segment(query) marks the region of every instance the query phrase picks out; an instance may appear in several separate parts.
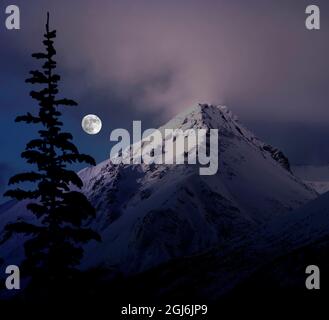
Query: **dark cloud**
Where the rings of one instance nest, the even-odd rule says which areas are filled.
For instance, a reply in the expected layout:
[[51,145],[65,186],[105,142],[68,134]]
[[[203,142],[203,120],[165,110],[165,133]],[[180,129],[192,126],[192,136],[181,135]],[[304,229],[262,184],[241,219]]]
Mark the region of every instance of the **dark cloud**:
[[134,94],[134,106],[143,110],[165,110],[168,118],[193,103],[203,101],[229,104],[242,116],[263,118],[269,116],[282,120],[294,120],[309,121],[310,116],[322,122],[327,113],[329,70],[328,58],[329,54],[328,26],[329,5],[327,1],[314,1],[321,6],[321,31],[311,32],[305,29],[305,9],[310,1],[298,0],[283,0],[215,1],[211,0],[159,1],[143,0],[133,1],[83,0],[78,3],[63,1],[34,1],[24,2],[26,36],[24,41],[16,45],[19,50],[33,50],[36,45],[46,10],[51,10],[53,23],[59,30],[58,49],[60,53],[62,66],[71,70],[83,69],[87,78],[83,85],[75,83],[75,87],[83,93],[87,87],[110,86],[122,97]]
[[[309,139],[320,140],[316,128],[328,125],[329,77],[329,2],[325,0],[311,2],[321,7],[321,30],[312,32],[305,29],[305,7],[311,3],[305,0],[184,0],[180,1],[128,0],[66,1],[16,0],[21,9],[22,30],[18,32],[0,31],[4,44],[0,64],[2,72],[0,79],[4,89],[2,99],[1,140],[8,145],[14,139],[3,137],[13,124],[7,121],[20,111],[31,109],[32,103],[27,96],[28,88],[23,82],[27,72],[34,64],[30,58],[30,53],[40,48],[46,10],[51,10],[51,22],[58,30],[57,46],[60,72],[63,77],[62,87],[69,97],[75,98],[81,106],[67,113],[66,123],[74,133],[78,143],[84,151],[89,150],[100,161],[109,154],[108,134],[111,129],[121,126],[129,128],[133,120],[143,120],[145,126],[158,126],[181,110],[197,102],[225,103],[244,121],[252,124],[251,129],[261,133],[298,159],[304,151],[301,143],[297,151],[294,141],[281,139],[280,127],[285,128],[285,133],[293,137],[296,124],[312,133]],[[84,135],[80,128],[81,115],[91,112],[97,113],[102,117],[105,129],[97,139]],[[310,147],[304,157],[311,160],[310,152],[317,159],[321,159],[321,150]],[[22,145],[22,137],[17,137],[17,150],[8,150],[16,156]],[[269,122],[277,129],[271,132],[262,130]],[[323,138],[322,149],[326,142]]]

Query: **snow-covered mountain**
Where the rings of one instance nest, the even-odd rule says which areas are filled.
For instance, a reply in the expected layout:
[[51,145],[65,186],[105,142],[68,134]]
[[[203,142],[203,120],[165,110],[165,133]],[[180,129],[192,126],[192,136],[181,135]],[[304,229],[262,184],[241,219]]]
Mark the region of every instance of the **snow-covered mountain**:
[[84,191],[97,208],[97,227],[102,233],[103,241],[101,245],[90,244],[88,262],[93,264],[97,261],[106,265],[117,264],[130,271],[142,270],[173,258],[193,254],[227,241],[238,235],[244,234],[250,227],[264,223],[275,216],[286,215],[292,210],[315,198],[317,194],[304,184],[291,173],[288,160],[279,150],[261,141],[239,123],[237,119],[225,106],[198,105],[180,114],[159,129],[169,128],[186,130],[203,128],[210,129],[215,128],[219,130],[219,172],[213,176],[200,176],[197,165],[113,165],[111,159],[91,168],[85,169],[79,173],[85,183]]
[[[292,174],[288,160],[281,151],[261,141],[242,125],[238,121],[226,107],[199,104],[179,115],[160,128],[160,132],[167,128],[187,130],[188,129],[219,129],[219,170],[214,176],[199,176],[198,165],[175,165],[113,164],[113,158],[105,161],[94,167],[84,169],[79,174],[84,182],[84,191],[97,209],[97,217],[94,226],[101,234],[103,239],[101,244],[91,243],[86,246],[86,257],[83,263],[84,267],[100,265],[107,267],[115,266],[127,272],[138,272],[172,259],[199,253],[222,244],[228,245],[231,240],[249,234],[250,229],[264,225],[273,218],[288,216],[295,209],[317,197],[317,193]],[[0,225],[18,215],[26,215],[22,210],[22,204],[16,204],[0,212]],[[13,254],[7,246],[8,254]]]
[[[255,302],[264,297],[267,299],[274,298],[281,301],[282,297],[289,300],[292,294],[297,300],[305,295],[305,270],[308,265],[315,265],[319,266],[324,275],[321,279],[321,285],[322,291],[328,289],[329,281],[325,274],[329,268],[328,250],[329,246],[329,191],[294,211],[291,214],[275,218],[271,222],[250,230],[249,234],[235,238],[212,249],[199,254],[174,260],[164,264],[159,267],[143,273],[134,282],[131,290],[139,290],[143,288],[147,294],[146,298],[151,299],[155,297],[155,301],[165,301],[171,297],[183,297],[187,299],[216,301],[227,295],[237,301],[248,299]],[[161,287],[154,285],[161,283]]]
[[319,193],[321,194],[326,193],[329,189],[329,165],[316,166],[312,165],[300,165],[298,166],[294,166],[293,165],[292,170],[295,175],[301,179],[308,185]]

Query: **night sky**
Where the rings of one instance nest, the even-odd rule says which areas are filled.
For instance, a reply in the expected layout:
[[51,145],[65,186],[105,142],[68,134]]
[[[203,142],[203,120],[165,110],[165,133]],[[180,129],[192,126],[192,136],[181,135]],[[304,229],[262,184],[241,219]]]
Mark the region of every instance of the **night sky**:
[[[41,44],[47,9],[51,14],[51,24],[57,31],[58,73],[62,75],[61,88],[64,95],[79,102],[79,106],[64,112],[65,129],[73,133],[75,142],[81,151],[91,154],[98,162],[108,158],[111,146],[109,140],[110,131],[119,127],[130,129],[133,120],[142,120],[144,129],[159,126],[179,112],[195,103],[204,102],[227,105],[247,127],[264,140],[282,149],[294,164],[329,164],[329,1],[277,0],[227,0],[223,1],[195,0],[130,0],[58,1],[18,0],[11,1],[1,0],[0,35],[1,42],[0,71],[0,96],[1,102],[0,135],[1,154],[0,163],[0,193],[4,191],[9,176],[28,167],[20,157],[26,142],[37,134],[34,126],[14,123],[15,116],[38,109],[36,103],[29,97],[30,85],[23,83],[29,71],[40,66],[29,55],[43,48]],[[104,129],[97,136],[89,136],[81,130],[81,118],[88,113],[94,113],[101,117]],[[310,31],[305,28],[305,7],[310,4],[318,4],[321,10],[321,31]],[[21,10],[21,31],[8,31],[5,27],[5,7],[11,4],[17,4]]]

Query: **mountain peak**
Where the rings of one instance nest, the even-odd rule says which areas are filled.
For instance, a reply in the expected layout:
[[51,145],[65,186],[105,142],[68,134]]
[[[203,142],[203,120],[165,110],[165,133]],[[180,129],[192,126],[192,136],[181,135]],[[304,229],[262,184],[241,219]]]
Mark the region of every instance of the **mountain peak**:
[[158,129],[163,132],[166,129],[179,129],[183,130],[204,128],[205,129],[218,129],[219,133],[219,136],[235,136],[246,140],[254,144],[258,147],[261,147],[265,144],[259,140],[256,136],[239,122],[237,116],[235,116],[227,106],[219,105],[205,104],[199,103],[183,111],[164,125]]
[[198,103],[180,113],[162,127],[169,128],[176,128],[180,127],[184,125],[192,120],[194,127],[199,127],[196,125],[201,125],[201,121],[206,126],[212,125],[210,120],[218,121],[214,127],[214,128],[218,128],[220,124],[224,121],[229,122],[237,122],[237,117],[230,111],[228,107],[222,105],[218,105],[206,104]]

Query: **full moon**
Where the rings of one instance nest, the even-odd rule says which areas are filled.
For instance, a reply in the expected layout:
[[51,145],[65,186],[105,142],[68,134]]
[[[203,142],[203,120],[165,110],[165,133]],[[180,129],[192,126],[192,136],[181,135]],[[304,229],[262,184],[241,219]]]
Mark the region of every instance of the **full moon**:
[[81,124],[84,131],[88,134],[94,135],[99,133],[102,127],[102,123],[100,118],[99,117],[95,115],[90,114],[85,116],[84,116]]

